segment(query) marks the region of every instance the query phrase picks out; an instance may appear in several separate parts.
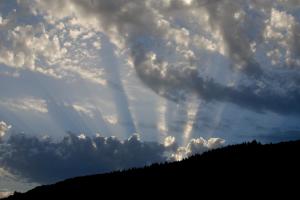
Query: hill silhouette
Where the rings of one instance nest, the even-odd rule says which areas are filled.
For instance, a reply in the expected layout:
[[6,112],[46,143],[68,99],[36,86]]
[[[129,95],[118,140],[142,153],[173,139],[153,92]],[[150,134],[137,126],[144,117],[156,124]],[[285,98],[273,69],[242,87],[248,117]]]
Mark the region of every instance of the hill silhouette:
[[66,198],[71,199],[75,198],[88,199],[104,199],[122,196],[124,198],[136,197],[140,193],[142,199],[150,196],[158,198],[160,194],[169,195],[187,193],[189,194],[205,192],[213,190],[217,191],[221,188],[230,191],[241,190],[251,192],[264,191],[271,187],[270,192],[274,193],[277,190],[281,190],[288,187],[293,188],[299,181],[299,159],[300,141],[283,142],[276,144],[267,144],[263,145],[255,141],[252,142],[229,146],[223,148],[212,150],[201,155],[196,155],[179,162],[156,164],[147,167],[96,175],[75,178],[66,180],[52,185],[40,186],[23,194],[17,193],[7,198],[8,200],[23,199],[57,199]]

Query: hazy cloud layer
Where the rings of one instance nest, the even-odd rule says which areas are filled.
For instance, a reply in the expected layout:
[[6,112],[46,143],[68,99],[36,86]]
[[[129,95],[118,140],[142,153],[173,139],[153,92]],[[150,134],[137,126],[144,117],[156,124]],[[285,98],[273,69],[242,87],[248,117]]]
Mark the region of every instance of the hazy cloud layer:
[[15,134],[10,136],[7,141],[0,143],[0,166],[18,177],[27,179],[32,182],[43,183],[47,183],[71,177],[106,172],[134,167],[140,167],[158,162],[164,162],[168,160],[180,160],[188,156],[198,153],[202,153],[207,150],[219,147],[224,144],[225,140],[214,138],[207,140],[202,138],[194,139],[185,147],[179,147],[175,142],[175,137],[170,137],[166,138],[165,143],[161,144],[154,142],[144,142],[140,140],[138,135],[134,135],[126,140],[122,141],[114,137],[102,137],[98,135],[94,137],[88,137],[83,134],[79,135],[70,134],[65,137],[60,142],[54,142],[48,137],[39,138],[20,134]]

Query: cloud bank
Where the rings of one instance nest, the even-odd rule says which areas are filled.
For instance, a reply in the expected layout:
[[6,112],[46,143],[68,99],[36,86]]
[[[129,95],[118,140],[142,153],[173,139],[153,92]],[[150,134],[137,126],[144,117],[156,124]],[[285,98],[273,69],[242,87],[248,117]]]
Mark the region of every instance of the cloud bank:
[[201,153],[222,146],[226,140],[217,138],[213,138],[206,140],[202,138],[194,139],[185,147],[178,147],[175,141],[175,138],[170,136],[166,138],[164,144],[153,142],[144,142],[140,140],[138,135],[134,135],[123,141],[120,140],[115,137],[103,137],[99,135],[92,137],[88,137],[83,134],[77,136],[70,133],[60,141],[56,142],[52,141],[49,137],[38,138],[34,136],[27,136],[23,134],[13,134],[5,141],[0,144],[0,166],[15,175],[33,182],[40,183],[49,183],[76,176],[84,175],[107,172],[135,167],[140,167],[154,163],[169,161],[180,160],[194,154]]

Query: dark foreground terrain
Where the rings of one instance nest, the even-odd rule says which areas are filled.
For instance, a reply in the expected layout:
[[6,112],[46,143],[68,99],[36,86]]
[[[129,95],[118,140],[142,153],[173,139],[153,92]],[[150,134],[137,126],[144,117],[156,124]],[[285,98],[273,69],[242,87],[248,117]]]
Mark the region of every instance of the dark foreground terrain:
[[224,191],[230,194],[234,194],[243,191],[244,196],[251,193],[268,192],[272,194],[287,188],[291,193],[295,189],[299,188],[300,166],[299,161],[300,141],[294,141],[275,144],[262,145],[256,142],[240,144],[210,151],[201,155],[194,156],[180,162],[160,164],[156,164],[149,167],[118,172],[81,177],[70,179],[51,185],[38,187],[24,194],[16,193],[7,199],[11,200],[18,199],[111,199],[116,197],[147,199],[150,197],[160,199],[161,195],[173,196],[187,194],[194,195],[218,196],[224,193],[219,191]]

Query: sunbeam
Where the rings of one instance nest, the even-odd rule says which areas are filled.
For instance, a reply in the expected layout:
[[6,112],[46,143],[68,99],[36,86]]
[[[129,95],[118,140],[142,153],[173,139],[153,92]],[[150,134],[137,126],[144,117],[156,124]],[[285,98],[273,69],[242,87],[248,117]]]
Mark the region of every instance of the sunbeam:
[[160,139],[161,139],[165,138],[168,134],[169,130],[167,120],[167,114],[166,116],[167,108],[167,100],[163,98],[159,98],[158,102],[157,103],[157,111],[156,111],[158,116],[157,119],[157,127],[158,131],[161,135],[160,134]]
[[186,106],[187,116],[186,124],[184,125],[183,136],[183,144],[186,145],[191,138],[192,131],[196,121],[197,115],[198,114],[200,113],[199,102],[200,102],[199,98],[195,95],[192,95],[187,102]]
[[126,92],[123,85],[120,72],[118,60],[112,45],[108,41],[104,42],[103,47],[105,49],[103,61],[108,67],[104,68],[107,75],[108,81],[108,85],[111,89],[112,97],[113,95],[115,105],[117,109],[117,113],[119,121],[119,123],[123,124],[124,132],[127,137],[137,132],[130,108]]

